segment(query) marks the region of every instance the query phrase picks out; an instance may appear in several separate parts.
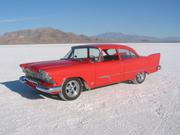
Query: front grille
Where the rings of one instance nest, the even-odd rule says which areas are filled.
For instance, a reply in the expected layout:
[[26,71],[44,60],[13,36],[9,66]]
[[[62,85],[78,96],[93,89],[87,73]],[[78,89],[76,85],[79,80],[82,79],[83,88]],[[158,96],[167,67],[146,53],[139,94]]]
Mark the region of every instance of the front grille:
[[26,76],[27,77],[38,80],[38,81],[43,82],[45,82],[52,83],[50,82],[54,83],[54,82],[50,80],[48,81],[47,81],[44,79],[43,78],[42,74],[38,72],[33,71],[28,68],[24,69],[24,72]]

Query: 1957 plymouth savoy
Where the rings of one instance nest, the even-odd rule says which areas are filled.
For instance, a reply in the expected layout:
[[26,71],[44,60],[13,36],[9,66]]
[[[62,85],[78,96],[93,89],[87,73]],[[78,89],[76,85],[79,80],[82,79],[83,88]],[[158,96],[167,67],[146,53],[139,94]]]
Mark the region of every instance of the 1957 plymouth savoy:
[[97,45],[89,45],[73,46],[72,48],[63,59],[51,61],[38,62],[21,64],[20,66],[25,74],[25,76],[20,77],[20,81],[40,91],[52,94],[58,94],[62,100],[73,100],[79,97],[82,91],[92,89],[98,87],[120,82],[125,81],[130,81],[137,84],[144,82],[146,75],[157,71],[162,67],[159,65],[160,59],[160,53],[153,54],[148,56],[141,56],[133,49],[129,47],[122,45],[110,45],[99,44]]

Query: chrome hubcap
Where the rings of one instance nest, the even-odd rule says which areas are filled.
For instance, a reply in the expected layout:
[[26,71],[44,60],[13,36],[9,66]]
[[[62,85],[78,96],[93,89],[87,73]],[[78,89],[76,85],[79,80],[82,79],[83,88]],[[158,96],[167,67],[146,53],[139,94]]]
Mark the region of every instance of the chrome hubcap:
[[74,80],[69,81],[66,85],[65,90],[66,95],[69,97],[76,97],[78,94],[80,90],[80,86],[78,82]]
[[137,80],[140,82],[142,82],[145,78],[145,74],[143,73],[139,73],[137,76]]

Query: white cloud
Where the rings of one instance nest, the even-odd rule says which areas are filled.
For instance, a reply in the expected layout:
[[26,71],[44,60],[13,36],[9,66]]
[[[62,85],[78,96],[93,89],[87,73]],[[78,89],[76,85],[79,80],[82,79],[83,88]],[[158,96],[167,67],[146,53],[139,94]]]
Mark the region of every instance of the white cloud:
[[0,19],[0,23],[2,24],[3,23],[13,23],[26,21],[31,20],[36,20],[40,19],[47,18],[47,16],[45,17],[46,16],[42,16],[40,17],[34,17],[20,18],[6,19]]
[[2,19],[1,21],[0,19],[0,23],[11,23],[19,21],[20,20],[14,19]]

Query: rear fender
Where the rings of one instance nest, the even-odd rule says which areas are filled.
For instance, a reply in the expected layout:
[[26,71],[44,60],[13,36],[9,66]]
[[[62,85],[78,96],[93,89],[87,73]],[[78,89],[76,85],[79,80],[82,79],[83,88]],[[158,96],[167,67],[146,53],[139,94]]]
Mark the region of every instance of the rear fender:
[[157,71],[158,69],[159,71],[160,59],[160,53],[155,53],[157,54],[152,54],[147,57],[147,73],[152,73]]

